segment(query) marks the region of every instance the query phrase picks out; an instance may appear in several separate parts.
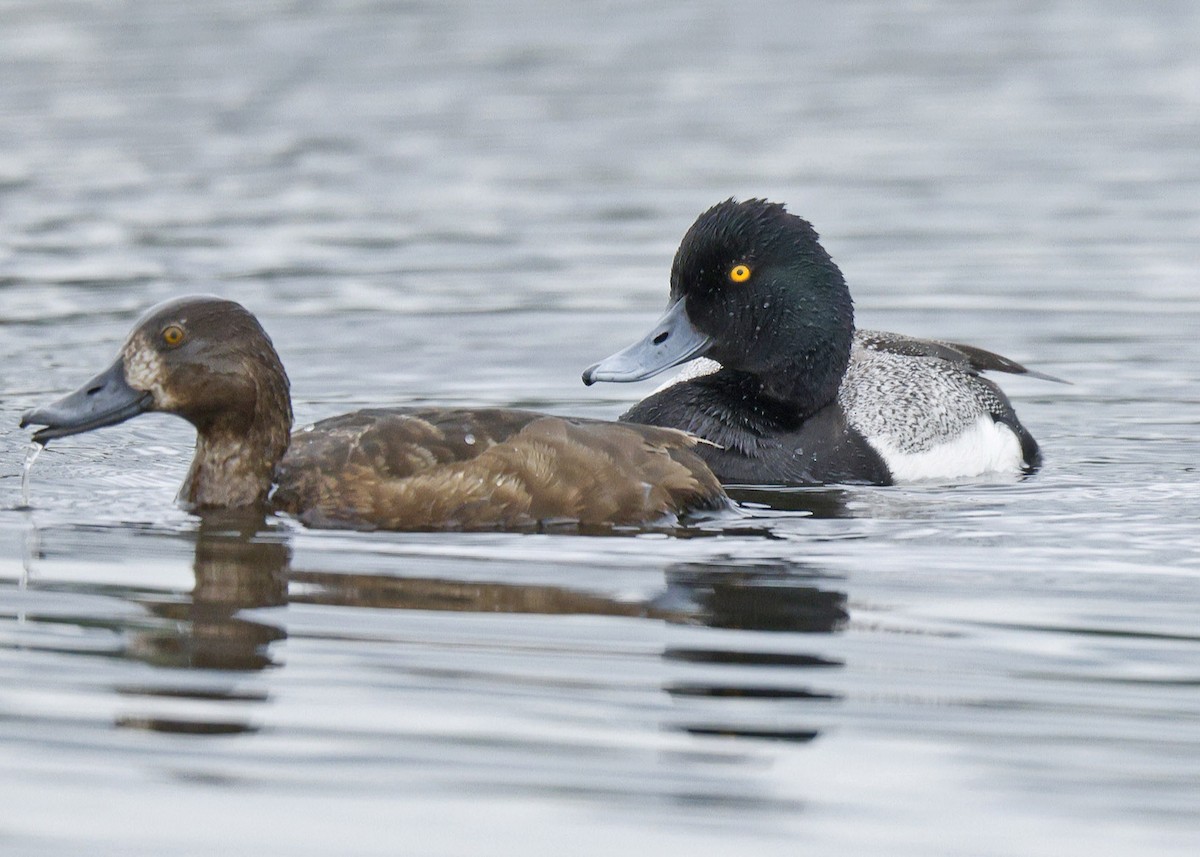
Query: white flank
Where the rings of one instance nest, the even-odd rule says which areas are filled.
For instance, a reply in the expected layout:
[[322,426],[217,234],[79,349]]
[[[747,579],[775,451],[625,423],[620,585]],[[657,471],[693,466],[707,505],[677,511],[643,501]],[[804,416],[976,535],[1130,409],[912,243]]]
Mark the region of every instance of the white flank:
[[1023,456],[1019,439],[1009,427],[996,421],[986,413],[953,438],[928,449],[917,452],[904,452],[886,436],[867,436],[866,440],[881,456],[896,483],[974,477],[989,473],[1018,473],[1023,465]]

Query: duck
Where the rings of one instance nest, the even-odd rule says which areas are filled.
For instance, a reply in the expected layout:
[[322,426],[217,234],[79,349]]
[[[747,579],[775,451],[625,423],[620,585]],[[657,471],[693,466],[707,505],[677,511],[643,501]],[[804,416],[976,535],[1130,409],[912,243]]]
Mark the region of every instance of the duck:
[[255,316],[235,301],[200,294],[169,300],[150,308],[137,322],[112,364],[76,391],[22,415],[21,426],[42,426],[31,437],[38,444],[120,423],[150,411],[180,416],[197,429],[195,453],[177,501],[186,509],[256,509],[286,513],[313,528],[404,530],[513,530],[672,525],[688,514],[722,510],[730,500],[696,450],[706,442],[682,431],[638,424],[562,417],[518,409],[374,408],[327,418],[294,432],[289,380],[272,341]]
[[1042,463],[1039,446],[999,387],[980,373],[991,371],[1060,381],[976,346],[855,328],[852,298],[842,272],[822,246],[812,224],[768,199],[730,199],[705,210],[687,231],[672,262],[668,310],[643,339],[584,370],[583,383],[639,381],[685,363],[680,375],[621,415],[620,422],[678,428],[712,442],[697,450],[724,485],[892,484],[1030,473]]

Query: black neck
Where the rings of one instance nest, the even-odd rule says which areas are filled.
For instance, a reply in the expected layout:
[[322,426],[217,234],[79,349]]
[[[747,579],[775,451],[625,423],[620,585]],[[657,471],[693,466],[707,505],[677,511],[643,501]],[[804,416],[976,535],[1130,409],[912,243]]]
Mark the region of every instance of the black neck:
[[743,378],[723,380],[757,399],[766,399],[804,419],[821,409],[836,399],[838,391],[849,364],[853,335],[853,326],[851,322],[829,331],[821,333],[818,338],[797,346],[776,361],[768,371]]
[[715,373],[674,385],[642,401],[621,417],[624,421],[679,428],[695,434],[721,446],[751,456],[755,455],[761,439],[797,429],[808,415],[799,411],[791,403],[772,396],[757,375],[723,368]]

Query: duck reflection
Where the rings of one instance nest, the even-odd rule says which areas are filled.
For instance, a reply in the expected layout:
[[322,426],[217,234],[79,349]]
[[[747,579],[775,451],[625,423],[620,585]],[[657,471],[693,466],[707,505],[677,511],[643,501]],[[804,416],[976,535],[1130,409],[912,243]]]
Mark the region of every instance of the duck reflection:
[[731,498],[748,510],[756,507],[776,512],[795,512],[806,513],[816,519],[841,519],[861,516],[855,505],[856,493],[851,489],[839,486],[818,485],[802,486],[747,486],[727,486],[727,492]]
[[[291,549],[267,528],[261,515],[225,512],[203,516],[197,532],[193,565],[195,582],[190,598],[163,600],[146,597],[134,599],[153,615],[169,621],[167,625],[133,635],[124,655],[166,668],[244,673],[260,671],[277,665],[269,653],[270,644],[285,638],[284,627],[240,615],[247,609],[281,606],[287,603],[287,572]],[[268,697],[265,690],[229,686],[227,681],[197,683],[173,681],[117,688],[117,693],[132,698],[246,703],[265,702]],[[151,716],[126,714],[116,718],[119,727],[188,734],[232,734],[256,730],[248,719],[221,717]]]
[[[260,520],[224,515],[205,517],[195,537],[195,584],[189,599],[138,598],[147,610],[171,624],[137,634],[126,654],[161,667],[246,673],[277,667],[270,645],[285,638],[282,614],[245,611],[294,603],[328,607],[478,613],[609,616],[652,619],[693,630],[672,636],[661,655],[667,677],[661,688],[674,702],[666,728],[695,734],[795,741],[810,741],[820,730],[803,721],[820,706],[840,699],[839,695],[817,684],[818,677],[844,664],[801,642],[811,636],[815,641],[840,632],[848,620],[845,593],[829,587],[832,578],[811,567],[785,560],[748,564],[732,560],[671,565],[663,571],[665,586],[645,597],[632,599],[565,586],[337,570],[290,569],[291,552],[283,537]],[[266,692],[201,683],[160,682],[153,686],[120,688],[128,696],[250,702],[267,700]],[[214,734],[253,730],[249,719],[129,716],[118,721],[121,726],[176,732]]]
[[826,579],[812,568],[783,560],[747,566],[733,562],[686,563],[669,567],[666,572],[668,591],[658,602],[673,598],[689,602],[696,621],[717,628],[808,633],[831,633],[840,629],[848,618],[845,593],[820,588],[814,581]]
[[129,654],[160,666],[241,671],[257,671],[274,665],[267,647],[286,636],[282,627],[238,615],[245,610],[287,604],[287,572],[291,549],[264,526],[263,517],[227,514],[205,516],[197,532],[194,559],[195,584],[189,600],[141,601],[153,615],[185,624],[186,634],[163,633],[142,635]]
[[[841,631],[848,619],[845,593],[825,587],[830,578],[809,567],[788,561],[749,565],[732,561],[678,564],[665,569],[666,588],[644,600],[629,601],[563,587],[427,577],[402,577],[322,571],[292,571],[289,579],[297,586],[292,602],[404,610],[638,617],[719,630],[769,632],[752,635],[713,634],[713,646],[668,645],[661,655],[669,671],[685,674],[662,684],[681,712],[694,709],[695,715],[667,726],[693,734],[808,742],[820,733],[815,727],[794,722],[811,711],[802,704],[839,701],[841,695],[808,684],[823,671],[843,667],[843,661],[812,652],[798,651],[795,635],[829,635]],[[743,712],[732,700],[744,701],[755,710]]]
[[684,676],[664,683],[664,690],[675,700],[684,717],[672,727],[692,734],[804,742],[814,740],[821,731],[803,721],[814,709],[796,703],[830,703],[841,699],[841,695],[809,683],[825,671],[842,667],[844,662],[814,652],[798,651],[795,634],[832,634],[841,631],[848,619],[845,593],[815,585],[826,580],[809,568],[786,560],[747,568],[732,564],[685,564],[668,570],[669,591],[676,588],[696,604],[704,625],[713,628],[774,632],[750,637],[754,644],[731,647],[668,646],[663,655],[665,661],[683,664]]
[[651,603],[619,601],[602,595],[555,586],[499,583],[494,581],[462,580],[427,577],[400,577],[315,570],[291,572],[290,579],[296,586],[290,600],[295,603],[405,610],[554,615],[578,614],[654,618],[672,618],[676,614],[671,609],[660,609]]
[[846,621],[845,594],[811,586],[812,571],[805,568],[797,579],[795,566],[785,564],[751,567],[717,563],[676,565],[666,569],[666,589],[644,600],[625,600],[565,587],[429,577],[404,577],[317,570],[291,571],[288,576],[294,588],[289,600],[295,603],[410,610],[528,614],[578,614],[651,618],[718,628],[813,633],[833,633]]

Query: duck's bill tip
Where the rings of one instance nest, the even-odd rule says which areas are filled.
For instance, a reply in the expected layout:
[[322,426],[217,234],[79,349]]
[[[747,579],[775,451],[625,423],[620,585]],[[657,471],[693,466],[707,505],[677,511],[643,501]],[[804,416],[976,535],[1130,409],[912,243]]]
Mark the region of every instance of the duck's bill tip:
[[48,405],[26,411],[20,419],[19,427],[42,426],[32,436],[33,441],[44,446],[51,440],[83,433],[125,421],[150,409],[153,397],[151,393],[134,389],[126,382],[122,362],[118,362],[77,390]]
[[660,370],[647,370],[640,366],[630,366],[621,361],[622,354],[617,354],[586,369],[582,375],[583,382],[587,387],[599,382],[632,382],[642,380]]
[[710,348],[713,339],[697,329],[688,318],[685,300],[681,299],[675,303],[642,340],[616,353],[586,369],[582,375],[583,383],[589,386],[597,382],[634,382],[647,379],[667,369],[702,355]]

